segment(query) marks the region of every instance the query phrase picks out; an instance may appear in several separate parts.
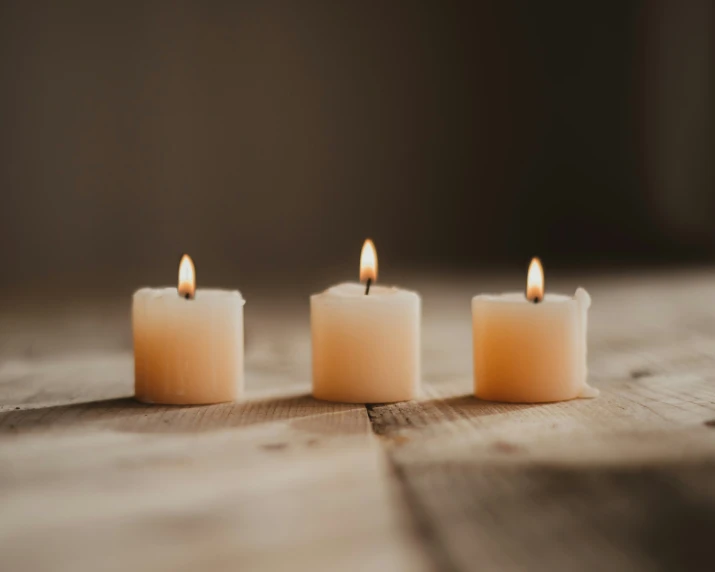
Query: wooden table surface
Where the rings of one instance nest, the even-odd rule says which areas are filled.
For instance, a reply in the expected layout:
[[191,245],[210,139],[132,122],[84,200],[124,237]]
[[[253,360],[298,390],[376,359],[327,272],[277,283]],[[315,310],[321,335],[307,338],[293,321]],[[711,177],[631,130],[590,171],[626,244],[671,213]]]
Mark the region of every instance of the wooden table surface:
[[[476,292],[505,289],[502,281],[477,277],[415,283],[423,296],[423,396],[415,402],[370,406],[323,403],[310,398],[310,343],[307,300],[250,300],[246,308],[248,394],[244,402],[200,407],[145,406],[131,400],[133,380],[128,300],[100,302],[61,310],[49,305],[11,304],[0,314],[0,569],[7,571],[371,570],[712,570],[715,538],[715,272],[685,271],[581,278],[592,294],[589,354],[590,380],[601,392],[599,399],[540,405],[508,405],[478,401],[471,397],[470,296]],[[576,279],[547,282],[553,291],[575,289]]]

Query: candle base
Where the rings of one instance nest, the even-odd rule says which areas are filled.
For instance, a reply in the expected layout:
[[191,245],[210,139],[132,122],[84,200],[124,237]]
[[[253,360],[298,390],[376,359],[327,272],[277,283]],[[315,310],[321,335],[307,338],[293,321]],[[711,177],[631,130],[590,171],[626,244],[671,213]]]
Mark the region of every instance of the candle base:
[[192,400],[170,399],[164,399],[156,400],[146,397],[134,395],[133,399],[138,402],[143,404],[152,405],[188,406],[214,405],[218,404],[235,402],[236,398],[223,398],[203,400]]
[[506,397],[502,397],[497,395],[487,395],[483,396],[475,393],[475,398],[481,401],[496,403],[525,404],[547,404],[573,400],[581,397],[580,395],[551,397],[524,399],[518,399]]
[[541,388],[533,388],[533,393],[530,395],[520,395],[517,397],[511,393],[503,393],[499,391],[480,391],[477,389],[474,393],[475,398],[484,401],[500,403],[529,404],[545,404],[578,399],[589,399],[597,397],[600,393],[599,390],[585,383],[581,388],[574,392],[563,393],[554,391],[547,391]]
[[411,401],[417,398],[416,392],[397,396],[390,396],[372,397],[368,399],[364,399],[357,396],[329,394],[322,394],[318,392],[313,392],[313,398],[317,400],[336,403],[357,404],[368,405],[397,403],[402,402]]

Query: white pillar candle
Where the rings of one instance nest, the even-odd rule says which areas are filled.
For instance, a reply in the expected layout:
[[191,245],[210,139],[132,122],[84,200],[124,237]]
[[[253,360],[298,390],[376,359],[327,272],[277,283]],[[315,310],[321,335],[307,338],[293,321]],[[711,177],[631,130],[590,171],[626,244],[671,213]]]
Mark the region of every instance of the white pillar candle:
[[243,306],[245,302],[239,292],[209,289],[195,289],[193,263],[186,255],[180,265],[179,288],[143,288],[134,293],[132,313],[135,367],[135,396],[137,400],[148,403],[173,404],[208,404],[235,400],[242,394],[244,369],[243,346]]
[[356,283],[343,283],[311,297],[311,320],[313,363],[313,397],[323,400],[352,403],[386,403],[413,399],[419,391],[420,379],[420,329],[421,301],[418,293],[393,287],[371,286],[377,277],[377,257],[371,241],[366,241],[361,258],[361,281],[367,282],[366,286]]
[[526,297],[523,293],[475,296],[472,301],[474,376],[474,393],[476,397],[491,401],[535,403],[567,400],[579,397],[595,397],[599,392],[587,385],[587,315],[591,300],[587,292],[580,287],[573,297],[554,294],[543,295],[543,271],[537,258],[530,265]]

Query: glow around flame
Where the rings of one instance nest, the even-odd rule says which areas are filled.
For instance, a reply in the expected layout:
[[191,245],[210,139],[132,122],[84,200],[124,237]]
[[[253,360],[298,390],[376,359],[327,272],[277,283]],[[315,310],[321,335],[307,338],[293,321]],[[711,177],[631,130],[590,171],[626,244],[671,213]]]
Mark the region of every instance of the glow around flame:
[[189,255],[184,254],[180,262],[178,278],[178,292],[180,296],[190,299],[194,298],[196,286],[195,271],[194,263]]
[[370,278],[374,283],[377,279],[378,271],[378,266],[376,250],[372,240],[366,239],[362,248],[360,262],[360,281],[365,282]]
[[528,271],[526,295],[527,299],[531,302],[539,302],[543,300],[544,294],[544,274],[542,265],[538,257],[534,257],[531,261]]

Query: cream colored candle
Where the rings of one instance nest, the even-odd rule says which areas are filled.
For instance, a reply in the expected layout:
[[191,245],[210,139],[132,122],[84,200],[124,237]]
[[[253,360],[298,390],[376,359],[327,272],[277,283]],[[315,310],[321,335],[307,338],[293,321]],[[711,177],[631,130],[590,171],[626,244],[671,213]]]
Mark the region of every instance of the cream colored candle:
[[311,318],[313,365],[313,396],[323,400],[352,403],[386,403],[413,399],[418,394],[420,383],[420,331],[421,301],[418,293],[393,287],[372,286],[377,277],[377,258],[372,241],[366,241],[361,258],[361,280],[367,284],[343,283],[311,297]]
[[476,397],[491,401],[535,403],[567,400],[579,397],[595,397],[599,392],[587,385],[587,315],[591,300],[587,292],[579,287],[573,297],[554,294],[543,295],[543,271],[537,258],[530,265],[526,297],[523,293],[475,296],[472,302],[474,375],[474,392]]
[[243,350],[243,298],[238,291],[195,289],[194,269],[190,258],[186,255],[180,265],[179,288],[143,288],[134,293],[132,314],[135,364],[135,396],[137,400],[148,403],[173,404],[205,404],[232,401],[241,395],[243,388],[244,365]]

